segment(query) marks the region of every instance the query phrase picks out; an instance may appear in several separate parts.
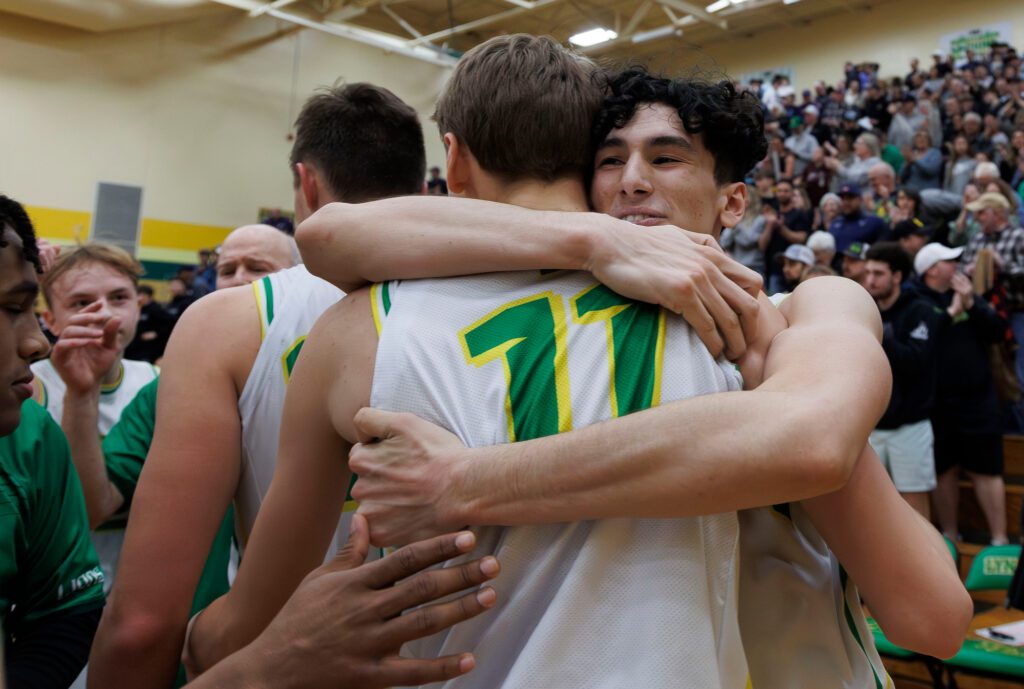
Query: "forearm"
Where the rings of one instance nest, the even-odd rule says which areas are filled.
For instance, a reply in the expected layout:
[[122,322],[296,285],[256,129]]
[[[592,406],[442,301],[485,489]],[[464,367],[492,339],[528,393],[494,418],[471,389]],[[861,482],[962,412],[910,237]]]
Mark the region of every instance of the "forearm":
[[186,685],[191,689],[271,689],[285,689],[286,684],[281,681],[287,677],[277,677],[273,675],[272,668],[265,667],[264,658],[246,647],[225,659]]
[[64,398],[62,428],[69,443],[73,462],[81,482],[91,529],[96,528],[110,518],[120,508],[124,501],[120,492],[110,480],[107,471],[98,431],[99,388],[85,393],[76,393],[68,390]]
[[802,502],[815,526],[856,584],[888,638],[896,644],[929,655],[946,658],[958,650],[972,612],[971,604],[941,535],[900,497],[873,450],[866,446],[849,481],[840,491]]
[[443,277],[478,272],[537,269],[585,269],[601,238],[601,228],[609,223],[623,223],[602,214],[535,211],[508,205],[470,199],[419,196],[395,198],[361,204],[331,203],[321,209],[300,225],[295,234],[307,267],[313,273],[349,292],[369,282],[401,278]]

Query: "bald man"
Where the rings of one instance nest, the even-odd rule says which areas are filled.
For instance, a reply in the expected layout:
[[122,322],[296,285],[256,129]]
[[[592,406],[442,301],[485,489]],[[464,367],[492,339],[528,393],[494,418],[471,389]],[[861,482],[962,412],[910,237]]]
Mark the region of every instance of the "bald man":
[[299,262],[297,249],[294,240],[288,235],[274,227],[264,224],[239,226],[227,236],[221,247],[216,267],[216,286],[218,290],[250,283],[268,274],[292,267]]

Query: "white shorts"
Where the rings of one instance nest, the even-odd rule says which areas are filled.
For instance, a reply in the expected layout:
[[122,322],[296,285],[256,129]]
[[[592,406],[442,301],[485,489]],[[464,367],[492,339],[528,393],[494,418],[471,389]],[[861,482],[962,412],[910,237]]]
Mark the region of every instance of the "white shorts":
[[934,436],[930,421],[928,419],[889,430],[877,429],[871,433],[869,440],[871,446],[877,453],[899,492],[904,493],[919,493],[931,491],[936,487],[936,478],[934,458]]

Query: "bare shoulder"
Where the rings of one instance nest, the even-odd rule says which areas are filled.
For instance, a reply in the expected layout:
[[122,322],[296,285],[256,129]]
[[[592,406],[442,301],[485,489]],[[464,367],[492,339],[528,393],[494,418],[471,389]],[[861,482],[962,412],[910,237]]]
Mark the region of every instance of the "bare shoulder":
[[176,360],[187,362],[189,368],[201,369],[207,373],[214,371],[227,373],[231,378],[239,395],[243,389],[261,344],[260,317],[252,287],[246,285],[213,292],[194,303],[186,310],[172,332],[164,362],[164,370]]
[[355,432],[352,420],[359,409],[370,404],[370,400],[377,347],[377,332],[372,313],[370,288],[363,288],[349,294],[322,314],[309,335],[296,368],[296,379],[301,376],[315,385],[314,379],[326,383],[328,389],[324,391],[334,426],[341,436],[351,442],[355,442]]
[[861,285],[847,278],[826,276],[803,282],[779,308],[791,326],[799,327],[829,324],[846,327],[869,328],[878,340],[881,336],[881,320],[879,311],[873,299]]

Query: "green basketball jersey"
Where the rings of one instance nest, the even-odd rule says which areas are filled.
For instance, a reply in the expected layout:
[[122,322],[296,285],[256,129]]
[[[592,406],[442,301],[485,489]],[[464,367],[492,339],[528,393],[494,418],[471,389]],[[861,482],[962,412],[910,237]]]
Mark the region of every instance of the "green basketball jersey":
[[22,422],[13,433],[0,439],[0,612],[5,632],[16,637],[19,626],[57,612],[73,609],[88,610],[103,606],[103,574],[89,536],[89,526],[81,487],[62,431],[43,408],[29,399],[22,406]]

